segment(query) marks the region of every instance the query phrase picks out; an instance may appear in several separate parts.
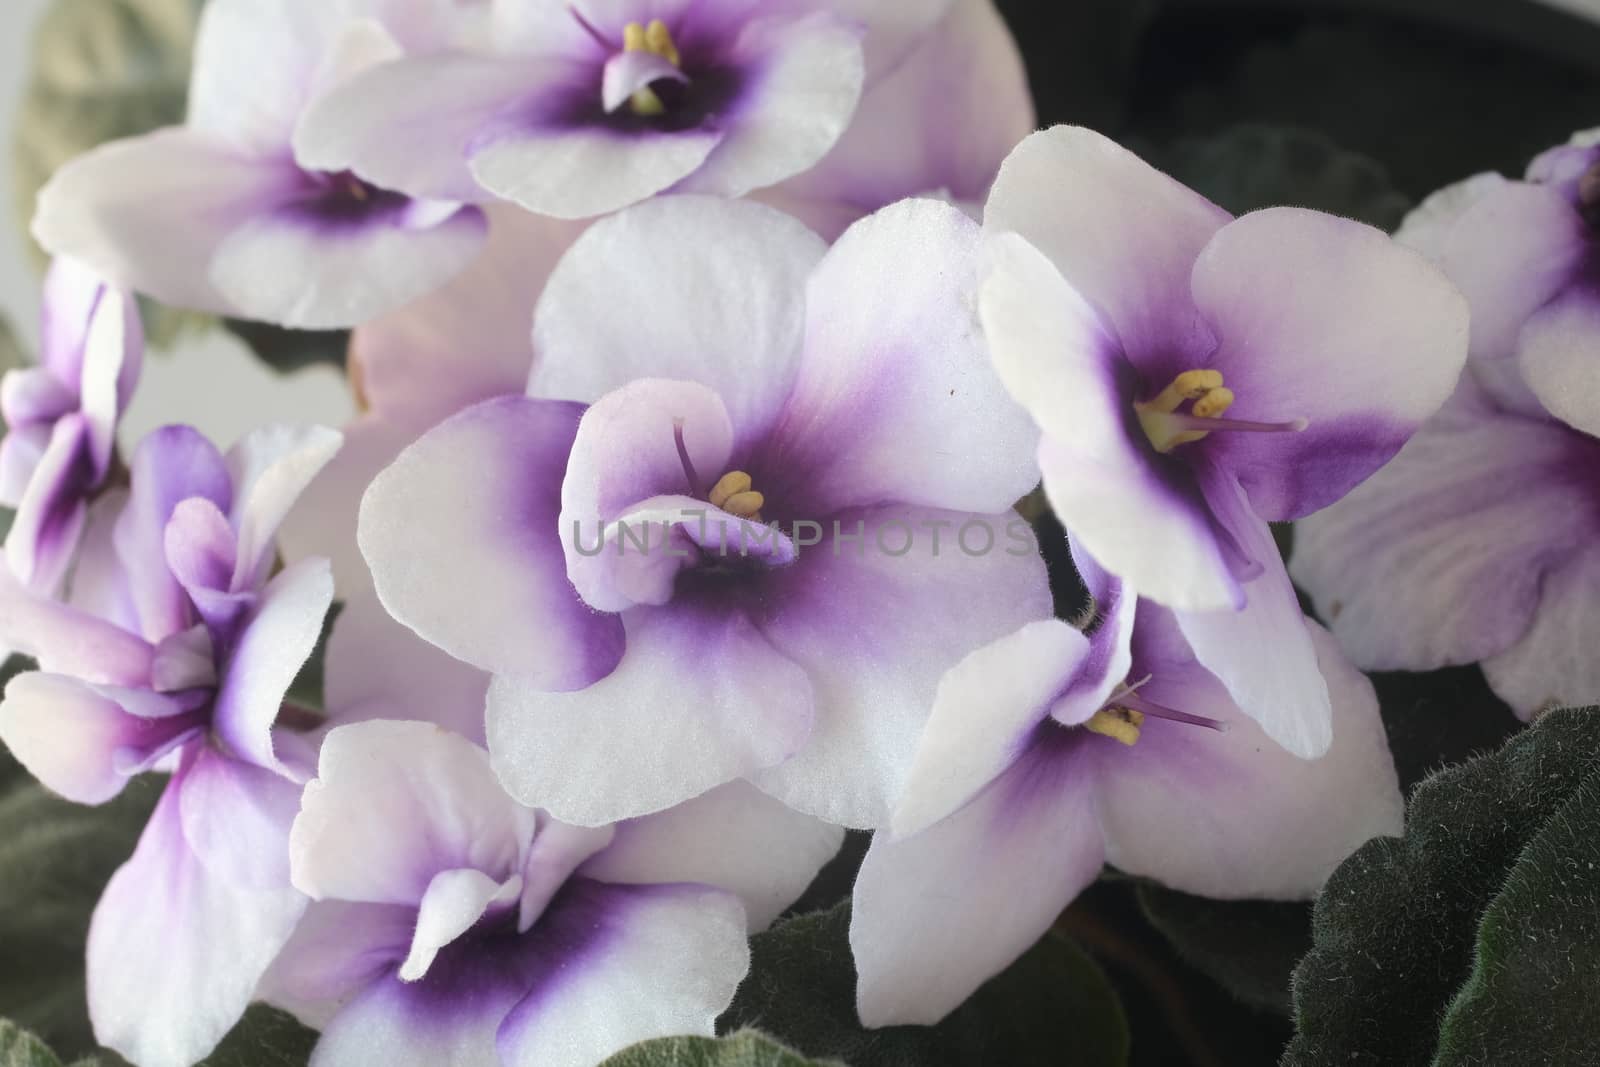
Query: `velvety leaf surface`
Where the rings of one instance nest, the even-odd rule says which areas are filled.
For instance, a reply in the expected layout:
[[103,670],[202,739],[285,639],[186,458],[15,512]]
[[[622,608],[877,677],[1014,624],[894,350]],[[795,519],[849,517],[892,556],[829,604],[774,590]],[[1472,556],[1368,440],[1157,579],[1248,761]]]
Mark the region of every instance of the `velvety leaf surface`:
[[1077,947],[1058,935],[1049,935],[937,1027],[862,1028],[856,1016],[854,970],[848,939],[850,908],[846,902],[830,910],[792,918],[753,939],[751,971],[721,1023],[722,1029],[757,1028],[809,1056],[838,1059],[856,1067],[975,1067],[1004,1063],[1008,1067],[1099,1067],[1126,1063],[1129,1038],[1121,1007],[1098,967]]
[[[1439,1026],[1449,1016],[1448,1050],[1455,1064],[1504,1062],[1493,1057],[1473,1059],[1465,1050],[1490,1046],[1519,1049],[1515,1062],[1566,1064],[1593,1061],[1562,1058],[1581,1043],[1593,1040],[1593,981],[1600,957],[1593,916],[1600,879],[1592,842],[1578,850],[1574,839],[1596,826],[1595,789],[1600,782],[1600,714],[1588,709],[1552,712],[1495,753],[1440,772],[1420,785],[1413,795],[1404,839],[1377,839],[1360,848],[1331,878],[1314,911],[1314,947],[1294,973],[1294,994],[1298,1031],[1284,1058],[1285,1067],[1430,1065],[1440,1050]],[[1561,1000],[1590,998],[1587,1012],[1548,1011],[1542,1004],[1559,986]]]
[[69,1058],[94,1050],[85,1001],[83,961],[90,914],[108,878],[130,854],[163,784],[159,777],[147,776],[133,782],[118,799],[100,808],[78,807],[50,794],[29,779],[6,754],[0,766],[0,919],[0,1016],[11,1018]]
[[806,1058],[753,1030],[745,1030],[723,1038],[685,1037],[666,1038],[637,1045],[606,1060],[600,1067],[844,1067],[833,1061],[821,1061]]
[[1247,1005],[1287,1013],[1291,1007],[1290,981],[1293,968],[1310,946],[1310,904],[1294,902],[1234,901],[1212,900],[1145,883],[1136,890],[1143,914],[1172,944],[1182,959],[1211,978]]
[[0,1019],[0,1067],[60,1067],[61,1061],[47,1045],[34,1035],[22,1029],[9,1020]]
[[1442,1029],[1436,1067],[1469,1067],[1476,1064],[1519,1062],[1532,1052],[1546,1056],[1551,1063],[1588,1064],[1600,1062],[1600,1027],[1597,1023],[1597,993],[1600,989],[1600,772],[1595,773],[1553,814],[1545,828],[1531,841],[1480,925],[1477,959],[1471,976],[1450,1007]]

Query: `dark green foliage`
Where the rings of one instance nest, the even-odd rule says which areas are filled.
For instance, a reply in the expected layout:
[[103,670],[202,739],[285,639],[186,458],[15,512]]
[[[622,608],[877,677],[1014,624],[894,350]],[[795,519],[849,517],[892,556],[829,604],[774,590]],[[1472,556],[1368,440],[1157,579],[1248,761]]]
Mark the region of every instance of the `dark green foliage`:
[[665,1038],[637,1045],[606,1060],[602,1067],[835,1067],[834,1063],[808,1059],[780,1045],[756,1031],[747,1030],[719,1039],[692,1037]]
[[1283,1061],[1287,1067],[1508,1063],[1487,1051],[1520,1049],[1515,1062],[1591,1064],[1600,1053],[1592,1001],[1600,958],[1600,866],[1595,865],[1600,816],[1600,713],[1592,709],[1553,712],[1494,754],[1440,772],[1415,790],[1405,838],[1369,841],[1334,874],[1315,908],[1313,949],[1296,970],[1294,992],[1299,1031]]
[[1297,962],[1310,946],[1310,905],[1306,903],[1250,901],[1217,901],[1190,895],[1151,884],[1138,886],[1138,899],[1145,916],[1171,943],[1185,961],[1214,980],[1248,1006],[1287,1013],[1291,1007],[1290,976]]
[[895,1027],[869,1031],[860,1026],[855,1009],[855,975],[848,939],[850,912],[847,902],[827,911],[796,917],[753,939],[751,972],[721,1023],[724,1029],[755,1028],[809,1056],[839,1059],[855,1067],[935,1067],[1004,1064],[1008,1067],[1053,1067],[1066,1062],[1081,1067],[1125,1064],[1129,1037],[1120,1004],[1097,966],[1072,943],[1052,933],[937,1027]]

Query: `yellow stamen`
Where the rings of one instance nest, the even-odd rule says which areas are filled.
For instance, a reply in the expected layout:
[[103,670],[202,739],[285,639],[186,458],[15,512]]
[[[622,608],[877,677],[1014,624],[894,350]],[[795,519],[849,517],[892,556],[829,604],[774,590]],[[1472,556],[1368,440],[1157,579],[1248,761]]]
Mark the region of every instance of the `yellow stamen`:
[[[654,19],[647,26],[636,22],[626,24],[623,31],[624,50],[628,52],[648,52],[665,59],[674,66],[681,66],[681,55],[666,24],[661,19]],[[665,113],[665,105],[653,90],[646,86],[635,91],[630,97],[630,108],[637,115],[644,117],[656,117]]]
[[1196,369],[1180,373],[1166,388],[1153,399],[1135,405],[1142,427],[1158,452],[1166,453],[1179,446],[1205,439],[1207,431],[1174,427],[1164,416],[1176,414],[1184,403],[1192,402],[1190,414],[1197,418],[1218,418],[1230,408],[1235,398],[1233,392],[1225,387],[1223,375],[1214,369]]
[[753,483],[750,475],[741,471],[733,471],[723,476],[710,491],[708,500],[714,507],[723,508],[731,497],[749,491]]
[[764,498],[763,494],[753,491],[739,493],[728,499],[722,507],[728,513],[743,519],[759,519],[761,509],[764,505]]
[[732,471],[721,477],[708,495],[708,500],[713,506],[739,518],[759,521],[761,509],[765,502],[764,495],[752,489],[752,477],[744,471]]
[[1214,390],[1222,388],[1224,380],[1222,374],[1216,370],[1202,369],[1182,372],[1156,397],[1143,406],[1164,413],[1173,413],[1186,401],[1198,401]]
[[1141,712],[1127,708],[1114,707],[1098,710],[1084,725],[1089,731],[1112,739],[1126,746],[1133,746],[1139,741],[1145,716]]

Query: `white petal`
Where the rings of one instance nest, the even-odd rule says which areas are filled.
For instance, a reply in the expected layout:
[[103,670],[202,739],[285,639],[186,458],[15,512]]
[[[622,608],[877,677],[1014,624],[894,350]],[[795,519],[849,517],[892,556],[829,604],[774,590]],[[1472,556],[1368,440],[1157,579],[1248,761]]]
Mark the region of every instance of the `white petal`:
[[1484,661],[1483,668],[1491,687],[1525,718],[1556,707],[1580,707],[1600,703],[1600,657],[1594,653],[1600,642],[1600,557],[1591,544],[1587,551],[1566,566],[1551,572],[1545,579],[1532,625],[1516,644]]
[[699,883],[734,892],[742,899],[752,933],[766,928],[802,894],[824,864],[834,857],[843,841],[844,830],[792,810],[743,782],[732,782],[668,810],[619,824],[612,844],[584,865],[582,875],[615,884]]
[[[816,235],[783,214],[757,204],[671,196],[596,223],[575,244],[551,276],[535,316],[534,347],[542,355],[527,385],[530,395],[592,403],[635,378],[659,378],[698,382],[720,394],[737,429],[765,427],[787,395],[799,360],[807,278],[824,256],[825,246]],[[715,303],[703,300],[706,291],[721,294]]]
[[317,779],[308,784],[289,844],[294,884],[314,898],[417,905],[439,871],[468,868],[503,877],[516,873],[534,830],[534,814],[503,794],[490,773],[486,752],[432,724],[376,721],[337,728],[323,741]]
[[402,981],[416,981],[424,976],[440,949],[451,943],[477,923],[491,906],[515,900],[523,888],[520,874],[501,882],[473,868],[442,871],[432,879],[420,903],[415,931],[409,953],[398,972]]

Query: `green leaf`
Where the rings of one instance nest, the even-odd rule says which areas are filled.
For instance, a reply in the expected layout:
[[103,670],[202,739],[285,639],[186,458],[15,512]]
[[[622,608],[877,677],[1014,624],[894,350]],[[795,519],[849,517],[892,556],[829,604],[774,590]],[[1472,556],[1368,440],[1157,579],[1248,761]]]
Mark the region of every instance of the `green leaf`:
[[258,1003],[250,1007],[241,1021],[206,1059],[197,1067],[305,1067],[318,1035],[286,1013]]
[[1180,956],[1247,1005],[1287,1014],[1291,1007],[1290,978],[1296,964],[1310,946],[1310,904],[1294,902],[1220,901],[1194,896],[1151,884],[1140,884],[1137,893],[1143,915],[1169,940]]
[[1280,205],[1305,207],[1363,221],[1389,232],[1396,228],[1412,206],[1409,198],[1395,189],[1385,167],[1366,157],[1346,150],[1313,130],[1246,122],[1209,137],[1183,137],[1162,157],[1163,169],[1234,214]]
[[53,796],[21,774],[0,772],[0,926],[0,1016],[11,1018],[69,1057],[92,1052],[95,1047],[87,1015],[84,988],[84,954],[90,915],[109,876],[129,856],[164,782],[152,775],[133,781],[118,799],[100,808],[77,806]]
[[833,1062],[808,1059],[753,1030],[743,1030],[730,1036],[718,1039],[699,1037],[673,1037],[642,1043],[607,1059],[600,1067],[837,1067]]
[[61,1067],[61,1061],[49,1047],[35,1036],[6,1019],[0,1019],[0,1067]]
[[[196,24],[204,0],[53,0],[37,27],[32,52],[33,64],[16,119],[13,159],[16,211],[26,233],[38,190],[63,163],[105,142],[183,122]],[[169,309],[142,299],[146,332],[154,346],[166,347],[181,333],[214,321],[208,316]]]
[[1120,1003],[1096,964],[1059,934],[1048,935],[1008,970],[988,983],[939,1026],[864,1029],[856,1017],[854,965],[848,941],[850,909],[846,902],[830,910],[791,919],[752,939],[752,969],[720,1024],[724,1030],[753,1026],[809,1056],[838,1059],[857,1067],[969,1067],[1004,1064],[1008,1067],[1054,1067],[1065,1062],[1080,1067],[1126,1064],[1130,1040]]
[[1593,1026],[1592,998],[1600,965],[1600,856],[1600,710],[1553,711],[1495,753],[1440,772],[1420,785],[1412,797],[1404,839],[1374,839],[1337,869],[1315,906],[1312,947],[1294,974],[1294,993],[1298,1032],[1285,1055],[1284,1067],[1450,1065],[1489,1063],[1592,1063],[1600,1059],[1600,1031]]

